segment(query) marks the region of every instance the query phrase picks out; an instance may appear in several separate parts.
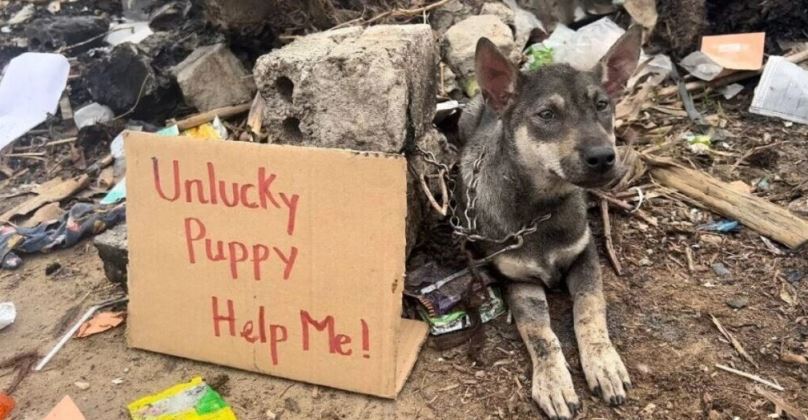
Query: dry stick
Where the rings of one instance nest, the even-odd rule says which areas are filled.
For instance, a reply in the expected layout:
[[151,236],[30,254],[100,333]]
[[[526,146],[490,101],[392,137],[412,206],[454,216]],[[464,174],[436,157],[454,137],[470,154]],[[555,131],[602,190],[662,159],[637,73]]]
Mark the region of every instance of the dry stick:
[[796,420],[808,420],[808,416],[802,413],[798,408],[791,405],[775,395],[761,388],[756,386],[755,391],[760,395],[767,399],[775,405],[776,409],[781,410]]
[[720,364],[715,364],[716,367],[727,372],[732,373],[737,375],[754,381],[770,387],[779,391],[784,391],[783,387],[777,384],[767,380],[755,375],[745,372]]
[[599,198],[604,200],[615,206],[628,212],[632,215],[655,227],[658,227],[658,222],[649,216],[642,210],[633,211],[635,207],[624,201],[617,199],[606,193],[596,190],[587,190]]
[[31,158],[42,157],[46,155],[46,153],[44,152],[27,152],[23,153],[9,153],[2,156],[6,157],[27,158]]
[[55,146],[75,142],[77,139],[77,137],[72,137],[64,139],[63,139],[50,142],[45,144],[44,146],[47,147]]
[[750,157],[754,154],[759,151],[764,150],[778,146],[783,144],[783,142],[775,142],[773,143],[753,148],[738,159],[729,170],[730,173],[735,171],[738,166],[744,161]]
[[220,118],[228,118],[249,111],[251,107],[251,102],[214,109],[209,111],[194,115],[176,122],[176,124],[179,130],[183,130],[195,127],[214,120],[217,116]]
[[452,0],[442,0],[426,6],[412,9],[398,9],[385,12],[382,13],[362,22],[362,18],[359,18],[344,22],[331,28],[332,30],[348,26],[355,23],[359,23],[367,25],[385,18],[389,16],[398,17],[409,17],[418,15],[424,13],[441,6]]
[[[750,71],[734,73],[722,78],[714,80],[709,82],[699,81],[690,82],[686,84],[686,89],[690,92],[700,90],[707,87],[714,88],[720,87],[757,76],[762,73],[762,69],[755,71]],[[793,63],[797,63],[808,60],[808,49],[785,57],[789,61]],[[678,92],[678,86],[670,86],[659,91],[658,96],[662,97],[674,95]]]
[[756,368],[759,368],[759,366],[745,350],[739,341],[727,330],[723,326],[716,317],[710,314],[712,321],[719,331],[732,345],[739,354]]
[[112,119],[117,120],[122,118],[134,112],[138,105],[142,97],[146,84],[151,77],[148,73],[144,78],[137,98],[135,104],[127,111],[122,114],[117,116]]
[[604,199],[600,199],[600,209],[603,222],[606,250],[610,261],[618,276],[622,276],[622,268],[615,251],[611,233],[611,227],[609,213],[609,203]]

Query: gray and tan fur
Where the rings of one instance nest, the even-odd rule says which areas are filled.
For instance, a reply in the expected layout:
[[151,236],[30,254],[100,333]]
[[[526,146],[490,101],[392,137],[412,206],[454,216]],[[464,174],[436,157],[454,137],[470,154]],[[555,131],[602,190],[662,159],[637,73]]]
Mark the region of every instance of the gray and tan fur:
[[[501,255],[493,262],[496,269],[509,280],[508,299],[520,333],[525,342],[533,364],[532,397],[548,416],[554,419],[571,419],[580,406],[558,339],[551,330],[545,288],[566,284],[574,300],[574,325],[583,370],[590,389],[611,404],[623,404],[630,381],[626,368],[608,336],[599,260],[588,224],[584,188],[605,185],[623,173],[616,155],[613,125],[614,100],[637,65],[641,40],[641,29],[631,27],[591,72],[582,72],[561,64],[549,65],[529,74],[520,74],[486,38],[478,42],[476,56],[477,77],[482,93],[469,104],[460,120],[460,136],[464,143],[460,166],[462,195],[472,180],[474,163],[482,155],[476,192],[477,204],[473,210],[480,234],[497,238],[519,230],[540,215],[550,213],[550,220],[538,224],[538,231],[526,237],[523,248]],[[477,252],[485,256],[500,249],[501,245],[478,243]]]

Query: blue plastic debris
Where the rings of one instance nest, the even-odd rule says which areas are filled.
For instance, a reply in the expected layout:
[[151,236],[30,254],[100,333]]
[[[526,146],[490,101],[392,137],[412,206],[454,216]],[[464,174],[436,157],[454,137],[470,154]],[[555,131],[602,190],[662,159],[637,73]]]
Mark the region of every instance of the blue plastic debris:
[[739,222],[734,220],[724,219],[707,224],[701,225],[698,228],[698,230],[707,231],[711,231],[715,232],[724,233],[736,232],[740,230],[741,226]]

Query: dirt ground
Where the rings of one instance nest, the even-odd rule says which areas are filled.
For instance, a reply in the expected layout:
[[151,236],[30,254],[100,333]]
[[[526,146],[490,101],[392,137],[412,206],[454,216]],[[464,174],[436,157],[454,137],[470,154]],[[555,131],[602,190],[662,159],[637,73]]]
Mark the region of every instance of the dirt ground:
[[[808,353],[808,251],[791,252],[780,246],[770,247],[748,227],[735,234],[706,233],[694,227],[713,219],[713,215],[662,191],[660,196],[646,200],[642,207],[659,220],[660,228],[649,226],[628,214],[612,211],[613,238],[625,272],[618,278],[606,260],[602,260],[612,338],[626,363],[635,386],[626,405],[615,409],[592,397],[585,384],[575,346],[569,297],[562,291],[550,294],[554,330],[559,335],[584,407],[580,418],[677,419],[764,419],[776,411],[773,405],[755,391],[755,382],[717,369],[718,362],[780,384],[786,391],[773,393],[794,406],[808,409],[808,367],[783,357]],[[398,401],[389,401],[127,348],[124,326],[88,338],[71,340],[43,372],[29,374],[14,394],[19,404],[13,419],[39,419],[65,395],[70,395],[89,419],[127,419],[125,405],[138,398],[200,374],[218,389],[242,419],[499,418],[529,418],[542,416],[529,397],[530,363],[515,328],[503,316],[486,327],[481,367],[473,364],[464,345],[444,352],[425,347]],[[44,355],[74,318],[91,304],[122,293],[105,278],[95,249],[86,241],[70,249],[47,255],[28,256],[21,270],[0,272],[0,301],[14,301],[18,311],[17,322],[0,333],[0,361],[31,349]],[[807,127],[786,127],[782,121],[747,114],[749,94],[731,102],[707,106],[708,116],[722,121],[729,134],[724,150],[704,159],[690,155],[678,141],[666,152],[726,180],[742,180],[757,187],[756,193],[784,205],[805,192],[808,181]],[[652,111],[640,124],[673,127],[664,137],[671,140],[688,126],[684,118]],[[758,366],[742,359],[714,326],[711,315],[734,335]],[[732,171],[732,166],[744,152],[757,145],[781,142],[769,152],[748,159]],[[9,369],[0,371],[0,387],[5,387],[14,376]],[[599,244],[603,242],[602,229],[593,210],[592,221]],[[46,276],[46,266],[55,260],[62,264],[60,271]],[[661,140],[644,136],[636,147],[641,148]],[[730,273],[716,274],[715,263],[721,263]],[[78,389],[76,381],[90,383],[89,390]],[[16,200],[3,199],[1,211]]]

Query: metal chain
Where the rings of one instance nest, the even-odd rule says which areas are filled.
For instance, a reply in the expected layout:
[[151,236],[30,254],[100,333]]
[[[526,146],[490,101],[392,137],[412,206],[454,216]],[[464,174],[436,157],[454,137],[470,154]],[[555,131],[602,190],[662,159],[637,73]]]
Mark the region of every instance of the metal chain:
[[[462,215],[465,220],[465,227],[457,213],[456,204],[451,204],[455,201],[449,197],[449,221],[455,236],[460,237],[463,242],[461,248],[466,250],[466,242],[488,242],[500,245],[514,242],[480,259],[469,258],[470,267],[479,267],[492,261],[499,255],[521,248],[524,244],[525,236],[535,233],[538,229],[538,224],[550,219],[551,214],[542,215],[532,220],[530,224],[523,226],[520,230],[508,234],[500,238],[492,238],[478,233],[476,207],[478,199],[477,191],[481,166],[486,152],[482,152],[474,162],[472,168],[472,178],[467,188],[466,195],[466,205]],[[454,191],[455,181],[452,175],[452,168],[438,160],[433,153],[422,149],[416,145],[415,150],[422,155],[425,161],[439,168],[443,174],[443,181],[447,184],[448,195],[452,195]]]

